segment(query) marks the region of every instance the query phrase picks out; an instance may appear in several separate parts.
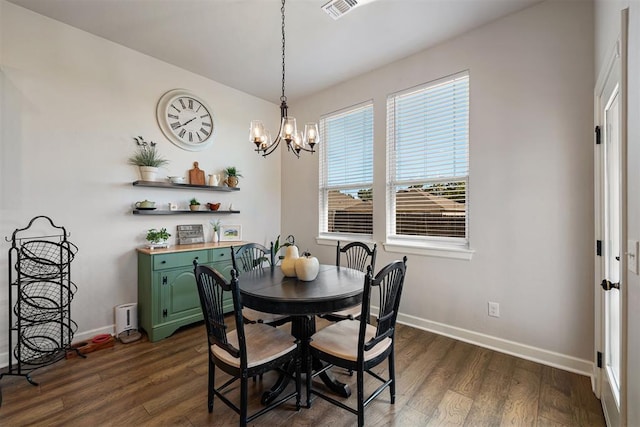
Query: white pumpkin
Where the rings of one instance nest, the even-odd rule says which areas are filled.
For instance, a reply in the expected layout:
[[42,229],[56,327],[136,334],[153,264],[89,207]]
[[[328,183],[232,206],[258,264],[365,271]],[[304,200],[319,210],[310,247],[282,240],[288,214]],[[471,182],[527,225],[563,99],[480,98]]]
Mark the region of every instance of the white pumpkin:
[[296,272],[295,265],[296,261],[299,257],[298,247],[292,245],[286,248],[285,257],[281,264],[281,269],[283,273],[286,277],[296,277]]
[[319,262],[316,257],[312,257],[309,253],[305,253],[295,261],[295,271],[299,279],[303,281],[313,281],[317,277],[319,270]]

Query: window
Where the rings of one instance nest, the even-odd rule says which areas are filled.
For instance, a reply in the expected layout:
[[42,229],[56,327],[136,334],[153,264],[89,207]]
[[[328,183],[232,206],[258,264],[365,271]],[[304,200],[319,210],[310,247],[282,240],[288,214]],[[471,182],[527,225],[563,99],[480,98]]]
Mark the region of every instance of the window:
[[388,161],[387,190],[387,233],[389,241],[405,241],[429,245],[464,246],[468,245],[468,203],[467,192],[469,176],[469,74],[464,72],[389,96],[387,100],[387,157]]
[[321,158],[319,191],[320,205],[320,233],[331,233],[365,235],[371,236],[373,232],[373,109],[372,101],[364,104],[324,116],[320,119],[320,130],[322,143],[319,148]]

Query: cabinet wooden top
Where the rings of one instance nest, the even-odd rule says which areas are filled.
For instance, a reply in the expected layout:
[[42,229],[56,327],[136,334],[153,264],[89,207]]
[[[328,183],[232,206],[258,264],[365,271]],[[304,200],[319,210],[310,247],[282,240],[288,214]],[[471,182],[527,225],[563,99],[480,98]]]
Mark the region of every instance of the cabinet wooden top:
[[184,252],[188,251],[212,249],[223,248],[228,248],[232,246],[240,246],[245,244],[248,242],[237,241],[239,242],[228,242],[213,243],[199,243],[195,244],[173,245],[166,248],[155,248],[153,249],[145,247],[137,247],[138,252],[150,255]]

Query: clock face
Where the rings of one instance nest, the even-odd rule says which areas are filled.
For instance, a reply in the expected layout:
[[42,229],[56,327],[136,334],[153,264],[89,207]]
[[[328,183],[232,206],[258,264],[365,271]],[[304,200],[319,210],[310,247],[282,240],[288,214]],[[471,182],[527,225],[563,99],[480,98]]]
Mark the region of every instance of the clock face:
[[180,148],[192,151],[202,150],[210,145],[213,140],[215,129],[214,119],[211,110],[202,99],[185,90],[177,89],[168,92],[161,97],[157,109],[157,118],[160,128],[168,139]]

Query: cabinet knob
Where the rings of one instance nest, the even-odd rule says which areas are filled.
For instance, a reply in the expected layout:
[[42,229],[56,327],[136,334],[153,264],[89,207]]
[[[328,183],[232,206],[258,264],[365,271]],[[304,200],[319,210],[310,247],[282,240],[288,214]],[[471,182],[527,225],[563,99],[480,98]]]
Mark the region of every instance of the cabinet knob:
[[162,264],[166,264],[166,260],[162,260],[161,263]]
[[197,256],[196,255],[195,260],[198,260],[200,258]]

